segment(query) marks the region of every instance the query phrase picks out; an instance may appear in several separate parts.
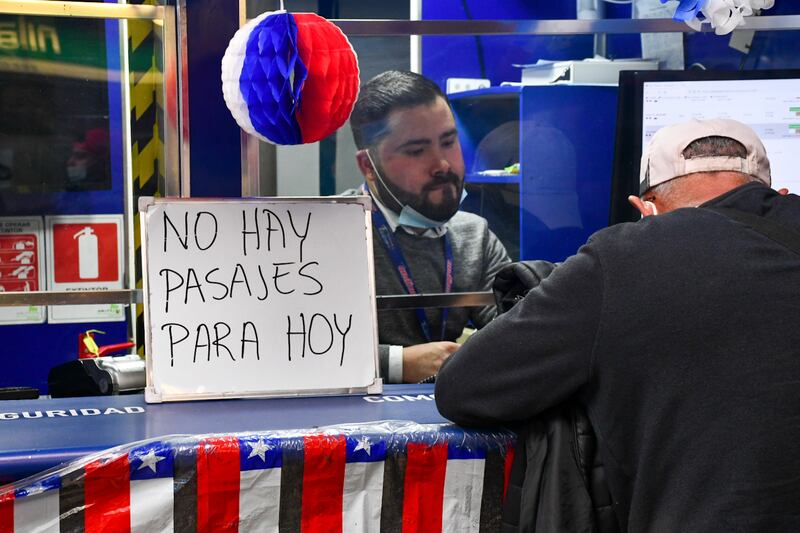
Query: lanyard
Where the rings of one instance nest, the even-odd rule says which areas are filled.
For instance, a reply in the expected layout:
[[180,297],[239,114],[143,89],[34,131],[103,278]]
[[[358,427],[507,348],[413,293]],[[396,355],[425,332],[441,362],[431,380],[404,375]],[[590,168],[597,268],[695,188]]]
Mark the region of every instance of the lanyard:
[[[418,294],[411,272],[396,238],[383,213],[375,205],[373,200],[372,213],[372,221],[385,248],[392,262],[399,280],[409,295]],[[452,290],[454,279],[454,259],[450,241],[446,233],[443,236],[445,265],[444,280],[444,292],[449,294]],[[425,311],[418,307],[415,311],[421,330],[429,343],[433,340],[430,329],[430,325]],[[439,340],[444,340],[449,308],[444,308],[442,312],[441,328]],[[362,185],[362,191],[366,193],[366,187]]]

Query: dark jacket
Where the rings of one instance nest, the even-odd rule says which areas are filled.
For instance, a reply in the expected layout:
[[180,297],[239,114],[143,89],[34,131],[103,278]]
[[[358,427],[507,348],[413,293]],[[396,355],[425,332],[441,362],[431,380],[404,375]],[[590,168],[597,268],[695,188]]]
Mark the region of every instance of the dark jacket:
[[605,476],[605,470],[597,451],[597,441],[583,408],[575,402],[570,402],[542,413],[517,429],[518,439],[503,510],[502,533],[614,533],[620,530]]
[[[545,533],[614,533],[620,530],[605,477],[605,471],[597,450],[597,440],[583,408],[574,400],[537,415],[534,419],[515,428],[518,438],[503,510],[502,533],[526,532]],[[552,272],[556,265],[547,261],[535,260],[509,264],[498,272],[493,285],[498,311],[504,313],[510,309]]]
[[[436,402],[443,415],[462,425],[499,424],[526,420],[574,397],[585,407],[596,434],[622,527],[632,531],[800,531],[800,461],[795,460],[800,440],[800,255],[745,225],[708,209],[689,208],[602,230],[507,313],[476,334],[443,365],[436,384]],[[800,198],[753,183],[738,188],[709,202],[763,217],[800,233]]]

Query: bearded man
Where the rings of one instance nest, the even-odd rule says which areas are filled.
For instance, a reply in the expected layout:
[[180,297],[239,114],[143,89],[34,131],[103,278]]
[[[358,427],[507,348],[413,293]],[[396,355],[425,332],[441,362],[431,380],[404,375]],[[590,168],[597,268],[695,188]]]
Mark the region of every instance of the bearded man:
[[[344,194],[369,194],[373,201],[373,231],[376,289],[377,295],[489,291],[496,273],[510,258],[497,237],[490,231],[486,220],[476,215],[459,211],[464,192],[464,163],[453,113],[446,97],[438,86],[427,78],[411,72],[387,71],[373,78],[362,87],[350,119],[357,150],[356,159],[366,183],[359,189]],[[480,329],[496,315],[495,306],[483,307],[378,311],[381,374],[387,382],[417,382],[436,374],[443,361],[458,349],[457,339],[468,324]]]

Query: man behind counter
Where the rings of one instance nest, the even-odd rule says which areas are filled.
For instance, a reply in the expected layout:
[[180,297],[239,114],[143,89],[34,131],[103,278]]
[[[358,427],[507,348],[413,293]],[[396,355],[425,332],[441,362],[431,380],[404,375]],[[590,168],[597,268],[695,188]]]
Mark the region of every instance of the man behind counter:
[[[411,72],[387,71],[373,78],[362,87],[350,119],[357,150],[357,164],[366,181],[365,186],[344,194],[370,194],[373,200],[373,237],[377,295],[482,291],[490,290],[495,274],[509,259],[504,247],[488,227],[486,220],[476,215],[459,211],[464,189],[464,164],[453,114],[445,96],[436,84],[420,75]],[[460,347],[455,341],[469,322],[480,329],[495,316],[495,307],[467,308],[378,311],[381,374],[388,382],[415,382],[436,374],[443,361]]]
[[751,129],[733,120],[692,121],[657,131],[642,158],[640,198],[629,198],[645,218],[601,230],[513,308],[476,334],[442,367],[436,382],[436,402],[443,415],[460,424],[494,424],[526,420],[573,397],[584,406],[593,425],[622,530],[669,532],[732,531],[800,531],[800,464],[796,456],[800,432],[800,197],[771,189],[770,167],[762,143]]

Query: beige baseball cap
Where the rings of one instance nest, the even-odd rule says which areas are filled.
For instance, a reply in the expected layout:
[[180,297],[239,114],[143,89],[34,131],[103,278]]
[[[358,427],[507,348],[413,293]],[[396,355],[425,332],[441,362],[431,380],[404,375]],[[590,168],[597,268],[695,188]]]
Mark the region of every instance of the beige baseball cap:
[[[769,186],[771,185],[770,165],[765,148],[755,132],[743,123],[729,119],[694,120],[664,127],[656,132],[642,155],[640,174],[640,195],[652,187],[678,177],[698,172],[733,171],[751,175]],[[747,158],[720,156],[685,159],[683,155],[685,148],[695,140],[712,136],[731,138],[741,143],[747,150]]]

